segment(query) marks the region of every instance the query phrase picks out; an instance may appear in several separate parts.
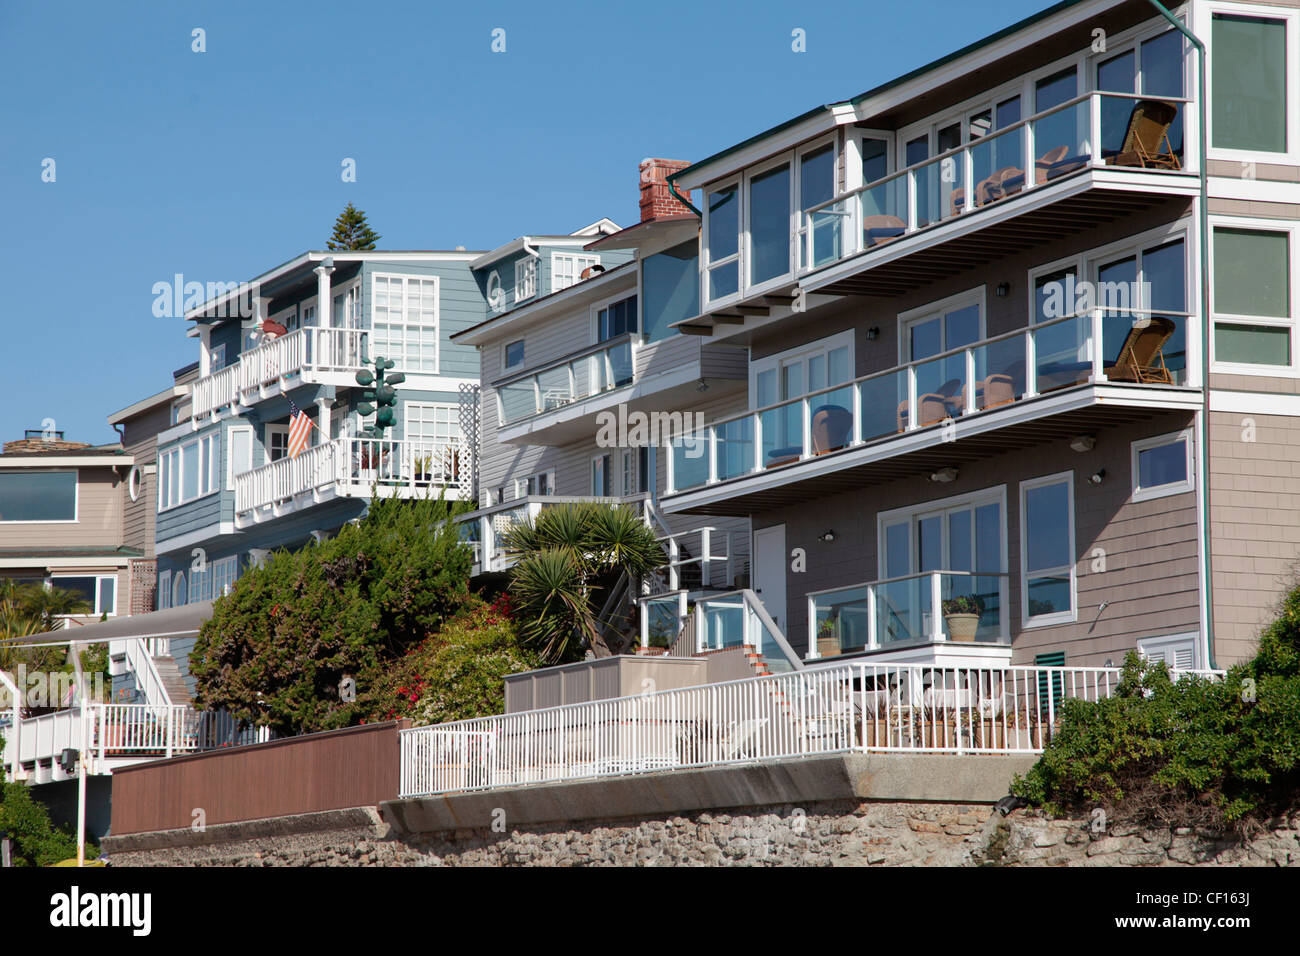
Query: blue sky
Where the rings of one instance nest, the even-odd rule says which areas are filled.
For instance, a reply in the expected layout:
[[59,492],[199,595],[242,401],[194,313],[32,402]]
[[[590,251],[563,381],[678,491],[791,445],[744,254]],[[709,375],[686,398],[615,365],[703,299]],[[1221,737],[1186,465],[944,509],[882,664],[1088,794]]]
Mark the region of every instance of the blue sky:
[[[183,319],[154,318],[152,285],[178,274],[201,282],[245,280],[306,250],[322,248],[337,214],[348,200],[365,210],[385,249],[491,248],[524,233],[568,232],[606,215],[625,226],[637,218],[637,162],[647,155],[696,160],[823,103],[855,95],[1048,6],[1048,0],[889,2],[697,2],[686,4],[351,2],[81,2],[0,0],[0,82],[5,93],[0,135],[0,196],[10,224],[0,232],[0,321],[6,334],[0,354],[0,436],[9,440],[51,418],[69,439],[115,441],[105,416],[170,384],[171,370],[197,359],[197,343],[184,335]],[[344,157],[357,160],[357,183],[340,181]],[[791,52],[793,29],[806,30],[807,53]],[[505,29],[506,53],[491,52],[492,29]],[[194,28],[206,30],[206,53],[191,51]],[[55,182],[41,182],[44,159],[55,160]]]

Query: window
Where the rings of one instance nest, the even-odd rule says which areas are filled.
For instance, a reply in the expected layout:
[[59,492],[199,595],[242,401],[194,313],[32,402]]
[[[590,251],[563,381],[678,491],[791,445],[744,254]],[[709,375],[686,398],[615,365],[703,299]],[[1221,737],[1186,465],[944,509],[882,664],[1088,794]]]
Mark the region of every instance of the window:
[[229,456],[227,466],[227,490],[235,490],[235,477],[252,469],[253,439],[253,428],[245,426],[237,426],[227,430],[227,439],[229,443]]
[[1121,381],[1131,380],[1125,370],[1112,368],[1121,362],[1124,346],[1134,328],[1140,328],[1156,314],[1173,322],[1174,330],[1159,352],[1175,383],[1184,381],[1187,366],[1186,339],[1187,283],[1186,244],[1181,237],[1157,246],[1145,247],[1116,257],[1097,260],[1092,264],[1096,279],[1095,306],[1103,309],[1101,353],[1107,375]]
[[600,257],[596,255],[588,255],[553,253],[551,261],[551,291],[556,292],[569,287],[580,281],[582,272],[589,267],[600,264]]
[[[751,363],[750,382],[751,407],[762,408],[799,398],[806,393],[844,384],[853,377],[853,332],[848,331]],[[801,457],[804,450],[804,428],[802,403],[792,402],[761,414],[762,453],[765,464],[774,464]],[[820,445],[813,439],[813,451],[820,453],[846,446],[851,439],[853,399],[851,389],[842,388],[820,394],[812,400],[812,416],[815,422],[826,418],[838,423],[827,429],[816,428],[815,434],[822,436]]]
[[1190,430],[1132,442],[1133,501],[1141,501],[1189,491],[1193,488],[1192,440]]
[[514,300],[516,303],[536,295],[537,285],[538,258],[530,255],[515,262],[515,275]]
[[374,274],[373,279],[373,330],[370,353],[395,360],[398,369],[406,373],[417,372],[436,373],[439,369],[439,287],[437,278]]
[[1271,153],[1286,153],[1294,144],[1288,144],[1288,83],[1294,81],[1294,50],[1290,62],[1287,57],[1288,21],[1283,19],[1213,13],[1211,32],[1211,79],[1210,110],[1212,146],[1216,148]]
[[515,497],[520,498],[531,495],[542,496],[547,496],[555,494],[555,474],[552,470],[538,473],[523,479],[517,479],[515,483]]
[[591,492],[592,496],[605,497],[610,496],[610,469],[611,459],[609,454],[593,457],[591,472]]
[[525,359],[525,341],[522,339],[504,345],[504,367],[508,370],[523,364]]
[[290,332],[295,331],[299,326],[298,306],[294,305],[271,316],[271,320],[283,326]]
[[75,592],[90,608],[77,614],[116,615],[116,575],[97,575],[95,576],[52,576],[49,581],[52,586]]
[[[1177,30],[1168,30],[1155,36],[1134,44],[1121,52],[1113,48],[1106,59],[1099,62],[1096,68],[1096,88],[1102,91],[1179,99],[1184,96],[1184,63],[1185,41]],[[1136,98],[1102,97],[1101,102],[1101,137],[1102,155],[1107,158],[1117,155],[1122,151],[1130,117]],[[1181,161],[1183,157],[1183,119],[1181,108],[1167,132],[1170,148]]]
[[734,183],[706,194],[705,207],[706,299],[711,302],[724,299],[739,292],[739,185]]
[[879,578],[890,581],[877,587],[877,594],[890,606],[889,614],[879,623],[883,626],[882,643],[921,640],[928,640],[932,595],[926,571],[966,572],[940,576],[941,599],[977,595],[984,609],[975,637],[979,640],[1006,639],[1006,615],[1001,612],[1005,563],[1005,488],[999,487],[972,494],[882,513],[878,516]]
[[642,260],[642,328],[646,342],[655,342],[674,334],[671,324],[693,317],[699,313],[699,288],[698,275],[699,249],[697,241],[692,240]]
[[24,472],[0,472],[0,522],[76,522],[78,515],[78,477],[76,471],[58,472]]
[[751,175],[748,182],[748,229],[749,245],[748,286],[757,286],[790,273],[791,176],[789,163],[785,162],[773,168]]
[[1071,622],[1075,619],[1075,586],[1073,484],[1072,471],[1021,483],[1021,611],[1025,627]]
[[180,607],[186,605],[188,598],[186,575],[181,571],[176,571],[171,584],[171,607]]
[[212,596],[210,589],[210,565],[204,565],[201,571],[191,565],[188,586],[188,603],[194,603],[205,600],[209,600]]
[[268,462],[278,461],[286,457],[288,453],[288,443],[290,426],[286,424],[267,424],[265,428],[265,442],[266,458]]
[[237,556],[231,556],[210,562],[209,569],[211,578],[210,597],[214,599],[229,593],[239,575]]
[[360,309],[359,296],[360,286],[355,284],[348,289],[340,291],[333,296],[333,327],[351,329],[360,327]]
[[603,342],[627,333],[635,333],[637,329],[637,297],[634,295],[599,309],[597,313],[597,342]]
[[172,571],[162,571],[158,573],[158,580],[156,598],[159,611],[165,609],[172,607],[171,598],[171,587]]
[[457,454],[461,441],[461,432],[458,406],[450,404],[415,402],[408,402],[404,404],[405,414],[405,424],[404,437],[413,444],[417,456],[421,461],[428,455],[432,469],[431,476],[451,480],[459,466]]
[[219,447],[217,434],[211,434],[159,453],[158,460],[159,488],[159,511],[211,494],[219,489]]
[[619,494],[625,497],[637,493],[637,472],[638,452],[645,449],[623,449],[620,454],[620,469]]
[[223,343],[212,347],[210,354],[210,365],[209,372],[214,373],[226,367],[226,345]]
[[1293,330],[1290,279],[1291,267],[1290,233],[1283,231],[1262,231],[1215,226],[1213,230],[1213,270],[1214,358],[1216,363],[1246,366],[1290,366],[1293,358]]

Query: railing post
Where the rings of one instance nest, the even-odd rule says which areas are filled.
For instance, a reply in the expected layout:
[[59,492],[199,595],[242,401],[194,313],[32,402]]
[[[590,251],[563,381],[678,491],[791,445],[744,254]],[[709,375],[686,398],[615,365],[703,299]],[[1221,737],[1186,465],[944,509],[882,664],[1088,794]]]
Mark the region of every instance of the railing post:
[[811,400],[806,396],[800,400],[800,408],[802,428],[802,446],[801,457],[806,459],[812,455],[811,416]]
[[177,715],[175,705],[168,707],[168,714],[166,728],[166,755],[168,758],[173,757],[175,736],[175,719]]
[[754,412],[752,416],[752,429],[751,472],[758,472],[763,470],[762,450],[764,439],[764,428],[761,414]]
[[964,351],[966,386],[964,391],[965,397],[965,412],[970,413],[977,411],[976,395],[976,372],[975,349],[970,347]]
[[1100,308],[1094,308],[1090,315],[1090,346],[1092,365],[1092,379],[1094,384],[1099,383],[1103,380],[1102,323],[1102,313]]
[[876,588],[875,583],[867,584],[867,608],[868,616],[867,625],[868,629],[867,640],[868,647],[873,650],[879,647],[876,604]]
[[918,392],[915,365],[908,365],[907,369],[908,389],[908,430],[916,429],[919,419],[919,413],[917,408]]
[[941,594],[941,573],[933,570],[930,574],[931,622],[931,639],[936,642],[943,640],[941,623],[942,619]]
[[1034,123],[1031,119],[1022,126],[1022,134],[1019,138],[1020,142],[1021,154],[1018,158],[1020,167],[1026,170],[1026,189],[1032,188],[1037,185],[1037,175],[1036,164],[1032,158],[1036,156],[1035,147],[1035,132]]
[[708,483],[715,483],[718,479],[717,454],[717,425],[710,425],[707,431],[708,477]]
[[1025,386],[1025,398],[1031,397],[1038,394],[1037,383],[1036,342],[1034,328],[1032,324],[1025,332],[1026,379]]
[[[676,490],[676,482],[675,467],[676,449],[680,446],[671,442],[665,446],[666,453],[665,458],[665,494],[673,494]],[[678,443],[684,442],[684,436],[679,436]],[[684,447],[684,444],[679,447]]]
[[1089,132],[1088,133],[1091,145],[1084,150],[1090,157],[1090,165],[1095,166],[1103,165],[1102,154],[1101,125],[1101,109],[1102,95],[1098,92],[1093,92],[1084,102],[1088,111],[1087,123]]
[[711,528],[705,527],[700,530],[701,538],[701,589],[706,589],[710,586],[711,578]]
[[852,411],[853,416],[851,438],[852,444],[857,445],[862,444],[862,413],[861,382],[850,383]]

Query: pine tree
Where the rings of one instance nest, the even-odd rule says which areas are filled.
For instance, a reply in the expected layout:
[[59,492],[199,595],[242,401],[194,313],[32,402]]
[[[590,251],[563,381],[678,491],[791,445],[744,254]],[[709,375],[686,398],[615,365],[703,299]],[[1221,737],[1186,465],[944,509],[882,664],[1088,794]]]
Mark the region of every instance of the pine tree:
[[336,220],[333,233],[326,246],[330,250],[374,250],[381,237],[370,228],[366,220],[366,215],[350,202]]

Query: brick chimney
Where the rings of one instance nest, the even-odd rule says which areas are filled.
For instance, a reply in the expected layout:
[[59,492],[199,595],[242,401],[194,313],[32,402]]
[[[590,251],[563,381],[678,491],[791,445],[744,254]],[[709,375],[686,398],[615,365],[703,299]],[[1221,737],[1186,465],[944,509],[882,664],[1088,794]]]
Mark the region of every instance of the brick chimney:
[[24,437],[26,438],[4,442],[2,454],[37,454],[55,452],[71,451],[91,447],[89,443],[62,440],[62,438],[48,440],[43,438]]
[[[691,214],[691,210],[674,197],[667,183],[667,177],[691,165],[688,161],[648,158],[639,163],[640,185],[640,204],[641,222],[659,216],[670,215]],[[689,199],[689,194],[679,188],[678,192]]]

